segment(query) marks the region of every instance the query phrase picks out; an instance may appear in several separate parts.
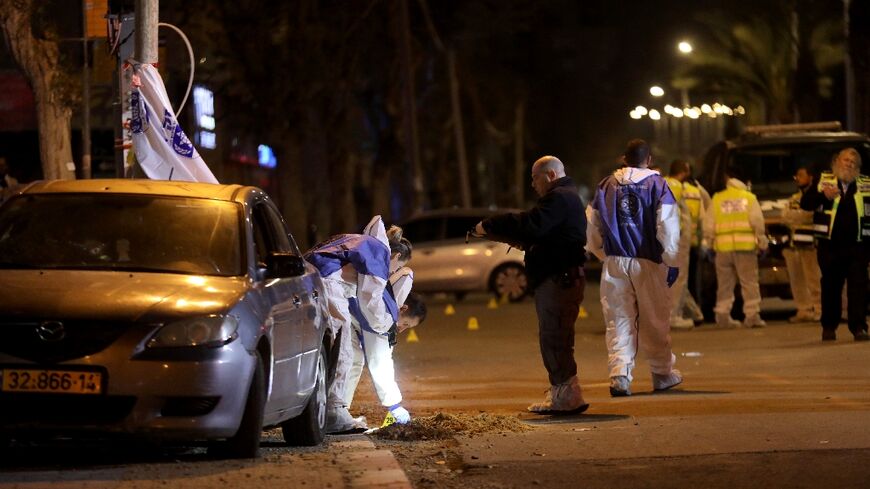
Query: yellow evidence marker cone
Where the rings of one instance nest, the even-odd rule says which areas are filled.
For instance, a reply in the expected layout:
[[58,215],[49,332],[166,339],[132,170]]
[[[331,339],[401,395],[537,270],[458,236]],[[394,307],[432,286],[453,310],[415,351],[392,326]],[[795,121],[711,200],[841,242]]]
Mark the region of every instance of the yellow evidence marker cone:
[[500,301],[499,299],[500,304],[507,304],[509,300],[508,294],[506,293],[505,293],[500,296]]
[[473,331],[479,330],[479,326],[478,321],[476,317],[472,316],[473,317],[469,317],[467,328],[468,330]]
[[452,304],[448,304],[445,309],[444,312],[445,315],[451,315],[455,314],[455,309]]
[[406,342],[410,343],[414,343],[419,342],[419,339],[417,335],[414,330],[415,329],[411,329],[408,334],[406,340]]
[[588,318],[589,314],[585,308],[586,307],[580,306],[578,316],[581,320],[582,319]]
[[395,423],[396,419],[391,412],[388,412],[380,428],[384,428]]
[[490,299],[487,305],[487,308],[490,309],[497,309],[498,307],[498,303],[495,297],[494,297]]

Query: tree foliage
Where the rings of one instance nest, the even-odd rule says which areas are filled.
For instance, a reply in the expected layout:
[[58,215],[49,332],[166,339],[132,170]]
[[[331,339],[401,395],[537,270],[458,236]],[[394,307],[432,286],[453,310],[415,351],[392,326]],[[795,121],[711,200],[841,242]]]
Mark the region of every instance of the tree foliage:
[[827,0],[781,0],[750,9],[707,12],[698,15],[699,38],[691,55],[675,77],[694,87],[751,107],[750,114],[764,114],[756,122],[784,123],[815,119],[819,112],[818,101],[831,97],[832,78],[843,66],[844,41],[840,13]]

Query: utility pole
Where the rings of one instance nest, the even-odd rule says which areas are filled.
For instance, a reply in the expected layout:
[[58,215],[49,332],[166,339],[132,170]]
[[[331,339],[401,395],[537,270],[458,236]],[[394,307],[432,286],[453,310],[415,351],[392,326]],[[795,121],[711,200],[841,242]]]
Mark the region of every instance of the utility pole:
[[82,127],[82,147],[81,178],[86,179],[90,179],[92,175],[91,164],[91,142],[90,119],[90,87],[89,64],[89,55],[88,40],[89,36],[88,27],[88,0],[82,0],[82,38],[83,58],[82,81],[83,86]]
[[134,58],[137,62],[154,64],[158,62],[158,32],[159,10],[159,0],[136,0],[135,5],[135,47]]

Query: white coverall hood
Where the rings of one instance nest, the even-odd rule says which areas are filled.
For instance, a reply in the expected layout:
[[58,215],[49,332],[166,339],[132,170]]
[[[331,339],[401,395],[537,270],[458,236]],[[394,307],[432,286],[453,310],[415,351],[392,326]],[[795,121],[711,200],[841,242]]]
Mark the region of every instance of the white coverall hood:
[[622,185],[631,184],[635,184],[640,182],[652,175],[658,175],[660,172],[646,168],[624,167],[617,170],[613,173],[614,178]]
[[742,190],[749,190],[749,187],[743,182],[738,179],[734,178],[729,178],[726,183],[726,187],[731,188]]

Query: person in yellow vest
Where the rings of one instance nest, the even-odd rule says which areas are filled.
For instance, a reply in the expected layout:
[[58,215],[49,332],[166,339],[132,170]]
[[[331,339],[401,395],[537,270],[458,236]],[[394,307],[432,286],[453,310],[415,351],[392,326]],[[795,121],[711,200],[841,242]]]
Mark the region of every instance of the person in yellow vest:
[[742,308],[745,315],[743,327],[764,327],[765,323],[760,316],[760,305],[761,299],[758,281],[758,254],[766,250],[768,246],[762,211],[756,197],[739,178],[737,169],[727,169],[726,174],[726,188],[714,194],[712,199],[711,212],[704,221],[704,235],[715,251],[715,265],[717,281],[717,300],[714,309],[717,325],[721,327],[736,327],[741,325],[729,315],[734,301],[734,289],[739,280],[744,303]]
[[793,323],[804,322],[816,322],[820,320],[821,314],[820,272],[816,254],[812,217],[812,212],[800,209],[800,200],[813,183],[813,176],[808,168],[798,168],[793,177],[799,191],[792,195],[787,205],[782,209],[782,220],[789,226],[790,232],[789,246],[783,249],[783,255],[786,262],[791,290],[798,312],[788,320]]
[[836,340],[836,332],[842,313],[841,295],[844,285],[847,284],[848,327],[856,342],[870,340],[866,318],[866,297],[868,285],[868,263],[870,259],[870,215],[866,214],[870,206],[870,178],[859,173],[862,165],[861,155],[853,148],[846,148],[838,153],[832,172],[824,172],[820,175],[818,184],[812,187],[803,195],[800,205],[802,209],[814,211],[814,229],[817,233],[817,256],[821,274],[821,320],[823,341]]
[[670,164],[669,174],[665,179],[674,196],[678,206],[680,218],[680,234],[678,258],[679,274],[675,283],[671,288],[672,300],[672,307],[669,320],[671,329],[691,329],[695,325],[693,319],[685,318],[683,314],[688,294],[688,275],[690,256],[690,250],[693,239],[692,233],[698,228],[693,221],[698,214],[698,209],[700,205],[700,194],[694,192],[693,208],[689,207],[688,197],[689,191],[685,187],[685,181],[689,175],[689,166],[684,160],[675,160]]

